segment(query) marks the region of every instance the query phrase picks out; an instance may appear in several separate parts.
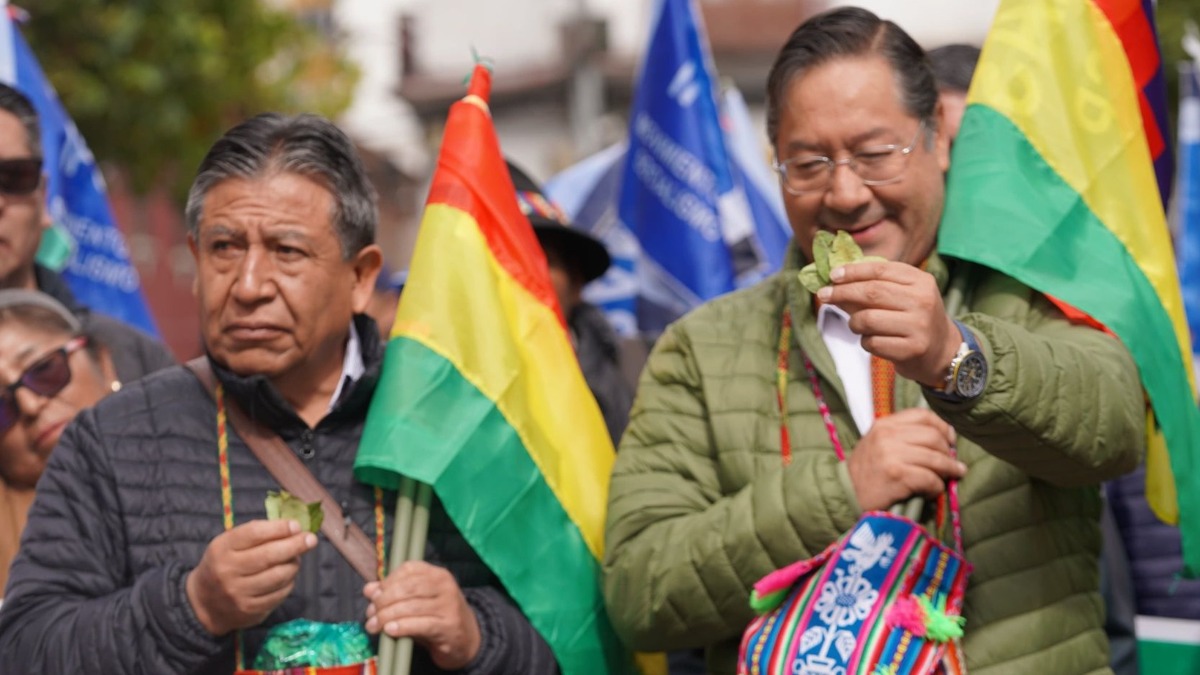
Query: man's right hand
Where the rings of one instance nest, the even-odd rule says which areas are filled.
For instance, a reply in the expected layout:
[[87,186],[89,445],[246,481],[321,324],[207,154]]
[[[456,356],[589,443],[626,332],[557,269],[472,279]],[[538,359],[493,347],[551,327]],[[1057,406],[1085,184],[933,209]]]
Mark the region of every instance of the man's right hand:
[[213,635],[220,636],[236,630],[257,625],[291,593],[300,565],[300,556],[317,545],[317,535],[302,531],[295,520],[256,520],[235,527],[219,535],[210,542],[198,566],[189,573],[186,583],[187,597],[201,624]]
[[964,478],[967,467],[950,455],[951,446],[955,441],[954,429],[934,413],[925,409],[909,409],[875,420],[868,432],[855,447],[846,463],[860,507],[865,511],[886,509],[915,495],[936,497],[945,490],[947,480]]

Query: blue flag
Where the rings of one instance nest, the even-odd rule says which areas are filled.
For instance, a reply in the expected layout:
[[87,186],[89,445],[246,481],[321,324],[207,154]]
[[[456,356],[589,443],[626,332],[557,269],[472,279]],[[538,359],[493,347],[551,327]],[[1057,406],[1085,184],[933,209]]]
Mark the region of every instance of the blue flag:
[[584,299],[602,308],[616,332],[624,336],[638,335],[637,308],[640,287],[637,278],[637,265],[641,255],[641,249],[634,235],[621,220],[617,211],[626,153],[626,143],[620,143],[589,157],[553,177],[543,185],[546,195],[560,206],[570,219],[572,226],[588,232],[603,242],[613,262],[607,272],[584,289]]
[[728,88],[722,97],[726,134],[726,145],[731,155],[735,181],[743,185],[753,224],[758,246],[767,263],[759,275],[749,275],[739,280],[739,287],[755,282],[779,269],[782,265],[792,233],[784,208],[777,175],[771,168],[764,137],[752,122],[748,108],[740,92],[734,88]]
[[137,271],[130,262],[123,235],[116,226],[107,199],[104,180],[86,143],[65,111],[10,14],[10,7],[0,12],[0,80],[20,90],[30,98],[39,116],[44,163],[43,171],[48,175],[48,208],[55,227],[65,231],[71,240],[72,253],[62,274],[79,302],[94,310],[114,317],[156,336],[157,331],[142,295]]
[[1200,297],[1200,83],[1195,62],[1183,62],[1179,71],[1180,110],[1178,120],[1178,133],[1179,145],[1177,183],[1175,192],[1177,225],[1177,262],[1183,299],[1194,346],[1200,345]]
[[633,106],[628,143],[607,149],[547,181],[545,191],[570,215],[574,224],[604,241],[615,262],[607,275],[587,288],[584,297],[604,308],[619,334],[658,333],[673,320],[704,301],[760,280],[780,267],[790,235],[776,183],[768,171],[764,150],[736,89],[718,98],[706,40],[692,0],[663,0],[659,3]]
[[716,90],[692,0],[660,0],[631,113],[629,138],[619,203],[619,214],[638,239],[644,254],[638,274],[649,292],[638,307],[639,325],[651,332],[658,332],[683,309],[734,289],[739,262],[728,244],[740,243],[752,229],[743,192],[735,190],[719,122]]

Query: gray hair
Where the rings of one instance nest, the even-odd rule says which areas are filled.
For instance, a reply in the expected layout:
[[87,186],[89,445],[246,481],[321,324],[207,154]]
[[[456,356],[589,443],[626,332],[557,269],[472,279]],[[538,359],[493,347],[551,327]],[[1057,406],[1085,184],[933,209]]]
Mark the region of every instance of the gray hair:
[[871,12],[860,8],[846,7],[827,11],[812,17],[796,29],[779,52],[768,76],[767,89],[767,132],[772,145],[776,144],[781,110],[788,85],[806,71],[834,59],[877,54],[886,59],[897,76],[903,105],[910,115],[926,122],[928,131],[936,130],[935,110],[938,99],[937,86],[926,54],[910,35],[893,22],[881,19]]
[[334,197],[333,223],[346,260],[374,242],[378,216],[375,193],[367,178],[365,169],[349,138],[329,120],[313,114],[286,116],[276,113],[265,113],[254,117],[232,128],[213,145],[200,165],[188,195],[185,213],[188,230],[193,237],[197,236],[205,198],[214,186],[228,178],[251,179],[266,176],[274,172],[287,172],[305,176],[324,185]]
[[0,108],[16,117],[24,129],[27,145],[33,157],[41,157],[42,153],[39,120],[37,112],[29,98],[19,90],[9,85],[0,83]]

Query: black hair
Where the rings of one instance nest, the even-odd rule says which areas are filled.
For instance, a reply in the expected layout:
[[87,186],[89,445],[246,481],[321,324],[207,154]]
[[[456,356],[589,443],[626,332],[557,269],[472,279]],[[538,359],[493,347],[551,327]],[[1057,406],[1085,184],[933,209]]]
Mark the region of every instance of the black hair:
[[17,118],[24,130],[26,138],[26,142],[32,156],[40,158],[42,153],[41,144],[39,119],[35,108],[29,98],[19,90],[9,85],[0,83],[0,109],[5,110]]
[[776,144],[781,109],[789,84],[809,69],[838,58],[877,54],[885,58],[896,74],[904,106],[911,115],[926,122],[927,130],[936,129],[935,113],[938,93],[933,74],[925,53],[910,35],[893,22],[881,19],[866,9],[850,7],[830,10],[811,17],[794,31],[779,52],[767,78],[767,132],[772,145]]
[[968,91],[981,51],[976,46],[965,44],[951,44],[936,48],[928,52],[928,56],[937,85],[940,89],[964,93]]

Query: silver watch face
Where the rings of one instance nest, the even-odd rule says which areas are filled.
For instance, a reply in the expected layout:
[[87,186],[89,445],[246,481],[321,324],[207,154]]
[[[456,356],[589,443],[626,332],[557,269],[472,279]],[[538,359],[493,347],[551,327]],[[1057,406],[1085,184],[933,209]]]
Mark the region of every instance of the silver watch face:
[[965,398],[973,398],[982,394],[986,385],[987,375],[987,364],[981,353],[973,351],[964,356],[958,365],[954,374],[954,389],[958,396]]

